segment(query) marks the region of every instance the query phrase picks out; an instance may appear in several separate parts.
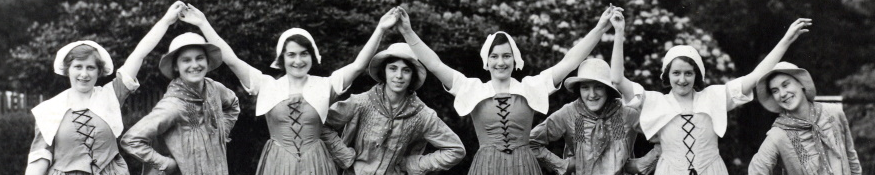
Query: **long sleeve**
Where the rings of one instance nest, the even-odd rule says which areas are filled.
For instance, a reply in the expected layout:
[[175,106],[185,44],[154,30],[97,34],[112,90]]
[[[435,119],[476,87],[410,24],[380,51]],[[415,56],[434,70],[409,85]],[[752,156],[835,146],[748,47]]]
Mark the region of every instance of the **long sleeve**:
[[182,102],[174,98],[165,98],[158,102],[155,108],[127,131],[122,137],[120,147],[142,162],[151,164],[161,170],[165,170],[170,163],[174,161],[173,158],[160,154],[152,147],[153,139],[162,134],[173,126],[174,120],[180,113],[179,106],[183,106]]
[[357,94],[352,96],[348,99],[343,101],[339,101],[331,105],[325,124],[328,127],[335,130],[339,130],[349,123],[355,116],[358,112],[359,107],[356,99],[361,95],[365,94]]
[[633,174],[651,174],[655,169],[655,167],[658,162],[660,155],[661,157],[662,150],[661,145],[657,143],[652,150],[647,153],[642,157],[629,160],[624,167],[626,173]]
[[776,166],[779,160],[780,153],[778,149],[778,145],[781,144],[781,138],[786,135],[778,132],[779,128],[773,128],[767,133],[767,137],[761,145],[757,153],[753,157],[749,165],[748,174],[754,175],[771,174]]
[[235,93],[229,89],[223,87],[219,90],[222,92],[222,108],[223,114],[222,119],[224,123],[224,136],[228,139],[225,141],[230,142],[230,133],[237,120],[240,113],[239,100]]
[[851,174],[856,175],[862,174],[862,170],[860,162],[855,147],[852,135],[848,121],[845,115],[840,106],[838,106],[838,113],[837,117],[841,120],[843,127],[845,137],[844,138],[846,152],[851,173]]
[[351,166],[354,161],[355,155],[356,154],[354,148],[347,146],[339,136],[339,134],[334,130],[326,126],[322,128],[322,132],[320,138],[326,145],[330,153],[333,155],[335,163],[341,166],[341,168],[345,169]]
[[464,157],[466,153],[464,146],[457,134],[454,133],[436,114],[433,110],[424,111],[421,112],[428,112],[425,114],[420,114],[426,117],[423,127],[426,127],[423,133],[423,137],[426,141],[437,149],[436,151],[425,155],[414,155],[408,156],[405,160],[405,167],[408,173],[413,174],[418,174],[440,170],[446,170],[459,163]]
[[[562,120],[569,115],[566,111],[572,106],[566,105],[566,106],[550,115],[545,121],[539,124],[531,130],[530,137],[530,142],[532,147],[532,151],[541,163],[543,165],[559,174],[565,174],[569,167],[570,162],[572,158],[563,159],[544,147],[546,145],[550,142],[558,140],[571,130],[567,126],[570,121]],[[566,139],[572,139],[571,137]]]

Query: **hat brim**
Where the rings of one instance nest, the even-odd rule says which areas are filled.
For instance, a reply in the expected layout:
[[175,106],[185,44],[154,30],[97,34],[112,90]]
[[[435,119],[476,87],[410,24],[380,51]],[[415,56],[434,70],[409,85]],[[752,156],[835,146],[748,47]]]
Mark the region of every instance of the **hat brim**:
[[756,87],[757,99],[762,105],[766,109],[771,112],[778,113],[782,111],[782,108],[778,104],[778,103],[772,96],[770,91],[769,91],[767,78],[776,73],[782,73],[787,74],[793,77],[801,83],[805,91],[805,95],[808,101],[813,101],[816,94],[815,84],[814,86],[813,80],[808,71],[804,69],[776,69],[769,72],[762,77],[757,81]]
[[179,51],[186,46],[199,46],[203,48],[208,59],[208,72],[213,70],[219,67],[223,62],[222,58],[221,49],[216,46],[212,44],[188,44],[177,49],[169,52],[163,56],[159,62],[159,69],[164,76],[168,78],[172,79],[176,78],[173,73],[173,63],[174,59],[172,57]]
[[387,59],[392,57],[396,57],[410,62],[414,64],[416,76],[418,77],[418,81],[411,84],[413,90],[417,90],[423,85],[426,78],[427,72],[424,66],[420,61],[415,59],[410,55],[400,52],[390,50],[386,50],[376,54],[369,63],[368,68],[369,75],[376,81],[381,83],[385,83],[384,76],[379,75],[381,69],[380,65]]
[[621,94],[609,81],[605,80],[594,79],[582,77],[570,77],[565,80],[563,85],[566,89],[567,90],[571,92],[577,92],[578,84],[580,83],[592,81],[598,82],[604,85],[610,89],[608,92],[613,94],[615,98],[622,98]]

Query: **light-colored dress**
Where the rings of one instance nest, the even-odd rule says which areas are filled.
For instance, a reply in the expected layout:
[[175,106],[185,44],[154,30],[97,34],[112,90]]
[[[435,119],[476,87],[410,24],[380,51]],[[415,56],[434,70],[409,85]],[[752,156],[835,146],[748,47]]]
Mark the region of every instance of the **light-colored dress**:
[[536,157],[529,145],[529,135],[533,125],[533,117],[535,112],[546,113],[549,106],[549,95],[559,88],[554,86],[552,69],[548,69],[535,76],[526,76],[521,82],[511,78],[508,93],[496,93],[492,81],[484,83],[479,78],[468,78],[458,72],[454,72],[452,86],[449,92],[455,96],[454,107],[460,116],[471,115],[480,146],[474,158],[469,174],[534,175],[542,173]]
[[290,94],[290,77],[284,76],[278,79],[262,74],[258,69],[250,69],[250,84],[243,86],[249,93],[257,97],[256,110],[256,116],[265,116],[270,133],[270,137],[263,149],[256,174],[279,175],[314,174],[338,174],[337,163],[342,163],[344,168],[351,160],[336,159],[332,154],[331,148],[342,149],[342,143],[336,132],[323,126],[327,115],[328,105],[336,96],[345,92],[346,88],[342,86],[344,69],[337,70],[329,77],[309,76],[304,85],[303,93]]
[[71,88],[31,109],[36,121],[35,130],[35,136],[28,157],[28,163],[43,159],[47,160],[51,163],[47,173],[52,175],[67,174],[129,174],[127,164],[119,153],[118,144],[115,139],[122,134],[123,126],[120,107],[128,95],[140,86],[134,76],[130,77],[119,72],[116,77],[105,87],[95,86],[92,92],[90,103],[86,109],[71,109],[68,105],[68,98]]
[[640,124],[645,135],[650,141],[660,143],[662,148],[662,154],[657,164],[655,175],[663,175],[688,174],[694,170],[700,174],[706,175],[717,174],[728,174],[726,167],[719,153],[718,144],[718,138],[724,135],[727,125],[727,112],[736,107],[753,100],[753,93],[742,94],[742,84],[738,78],[723,85],[713,85],[694,93],[692,108],[685,111],[678,103],[673,93],[665,94],[654,91],[645,91],[641,108]]
[[164,96],[149,113],[128,130],[121,140],[123,149],[140,161],[144,162],[144,174],[164,174],[158,170],[166,170],[171,162],[175,160],[178,169],[174,171],[178,174],[229,174],[226,155],[227,150],[226,143],[230,141],[229,134],[235,123],[240,110],[238,100],[234,92],[223,85],[208,78],[204,79],[204,87],[201,91],[186,85],[180,78],[172,80]]
[[[531,140],[540,161],[549,168],[559,174],[565,174],[570,166],[575,166],[573,174],[583,175],[590,174],[624,174],[623,169],[626,162],[632,156],[632,149],[637,133],[634,129],[638,127],[639,114],[637,109],[624,106],[619,99],[608,100],[602,108],[599,114],[589,110],[582,101],[578,99],[564,106],[552,114],[542,123],[536,126],[531,132]],[[564,160],[544,147],[550,142],[565,138]]]
[[815,103],[812,107],[812,116],[816,122],[812,122],[782,113],[767,134],[766,138],[753,158],[749,166],[749,174],[771,174],[780,161],[783,166],[783,174],[800,175],[825,175],[829,174],[838,175],[850,174],[857,175],[862,174],[860,162],[856,152],[847,119],[840,104]]
[[[393,111],[385,98],[384,91],[384,84],[378,84],[365,93],[352,95],[349,99],[333,104],[330,111],[330,116],[326,125],[336,128],[344,127],[343,138],[346,143],[354,148],[356,153],[354,165],[343,174],[386,174],[390,175],[411,174],[422,174],[433,171],[446,170],[459,163],[465,157],[465,149],[460,139],[437,115],[435,111],[425,105],[413,92],[405,100],[402,107]],[[423,155],[427,143],[438,149],[435,152]]]

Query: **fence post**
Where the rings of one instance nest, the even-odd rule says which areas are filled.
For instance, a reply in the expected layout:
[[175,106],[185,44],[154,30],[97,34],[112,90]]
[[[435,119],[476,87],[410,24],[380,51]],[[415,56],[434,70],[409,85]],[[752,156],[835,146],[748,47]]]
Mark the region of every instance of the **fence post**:
[[0,91],[0,114],[6,113],[8,105],[7,104],[7,98],[6,91]]

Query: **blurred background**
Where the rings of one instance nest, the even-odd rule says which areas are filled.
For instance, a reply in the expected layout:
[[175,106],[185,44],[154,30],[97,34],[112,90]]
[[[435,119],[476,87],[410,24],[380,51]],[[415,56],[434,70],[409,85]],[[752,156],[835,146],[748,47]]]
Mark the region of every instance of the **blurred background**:
[[[595,26],[598,15],[610,4],[625,8],[627,40],[625,44],[626,76],[652,90],[666,91],[659,83],[660,59],[673,45],[693,45],[705,60],[707,84],[721,84],[750,72],[775,45],[797,17],[813,18],[814,25],[793,44],[783,59],[810,71],[816,83],[820,101],[843,103],[865,173],[872,174],[875,169],[875,97],[875,62],[875,2],[863,0],[718,0],[703,2],[692,0],[628,0],[606,1],[566,0],[522,1],[467,0],[422,0],[418,1],[342,0],[287,1],[271,0],[233,1],[229,0],[186,0],[204,12],[212,25],[244,61],[268,74],[281,75],[279,71],[268,68],[273,59],[275,43],[281,32],[293,27],[304,28],[312,33],[324,59],[310,74],[323,76],[351,62],[374,30],[380,16],[394,6],[404,6],[410,14],[413,28],[445,63],[466,75],[486,80],[490,76],[482,68],[478,52],[487,35],[504,30],[515,38],[527,64],[523,70],[513,73],[516,78],[535,74],[557,63],[571,47]],[[23,174],[34,133],[33,117],[29,111],[35,105],[70,87],[67,78],[53,74],[51,64],[58,49],[68,43],[80,40],[94,40],[107,48],[118,67],[173,1],[162,0],[153,2],[93,0],[87,1],[55,0],[0,0],[0,102],[0,169],[9,174]],[[231,174],[254,174],[263,145],[269,137],[264,118],[254,116],[254,98],[243,91],[238,80],[225,65],[207,75],[237,92],[243,110],[232,132],[227,152]],[[777,115],[767,112],[755,101],[731,111],[728,131],[720,141],[720,152],[731,174],[746,174],[747,166]],[[197,28],[178,21],[169,30],[155,50],[147,57],[139,77],[142,86],[122,105],[126,129],[148,113],[161,96],[170,81],[159,74],[157,63],[172,38],[184,32],[200,32]],[[466,174],[478,144],[470,118],[458,116],[452,107],[452,96],[442,89],[437,79],[430,74],[425,85],[417,93],[462,139],[469,153],[460,164],[441,174]],[[612,29],[601,38],[601,42],[589,57],[609,59],[614,33]],[[550,113],[575,99],[571,93],[560,90],[550,96]],[[371,88],[376,83],[367,76],[359,76],[343,99]],[[380,50],[403,39],[395,30],[386,34]],[[141,163],[125,154],[131,173],[140,174]],[[634,151],[640,154],[652,148],[641,135]],[[562,147],[561,141],[551,145],[551,150],[560,154]],[[535,119],[539,124],[547,116],[539,113]],[[97,84],[105,84],[111,78],[103,78]]]

